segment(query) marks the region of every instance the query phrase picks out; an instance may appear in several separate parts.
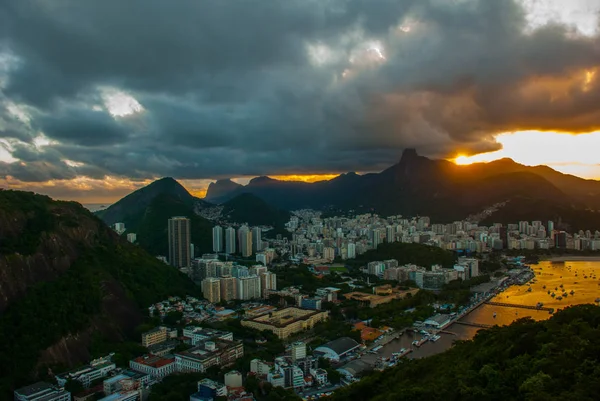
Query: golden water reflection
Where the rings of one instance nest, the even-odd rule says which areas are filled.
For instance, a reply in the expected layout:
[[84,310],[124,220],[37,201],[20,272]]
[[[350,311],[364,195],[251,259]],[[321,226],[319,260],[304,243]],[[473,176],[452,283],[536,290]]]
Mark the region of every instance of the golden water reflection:
[[[568,306],[589,303],[595,303],[596,299],[600,297],[600,261],[575,261],[571,262],[541,262],[537,265],[532,266],[536,274],[535,280],[528,285],[510,287],[491,301],[534,306],[541,301],[545,307],[550,307],[557,310]],[[465,317],[465,321],[489,324],[507,325],[519,318],[529,316],[536,320],[546,319],[551,316],[548,312],[533,310],[486,305],[482,306]],[[562,296],[566,291],[567,297]],[[559,296],[564,298],[559,301]],[[554,293],[555,297],[550,296]]]

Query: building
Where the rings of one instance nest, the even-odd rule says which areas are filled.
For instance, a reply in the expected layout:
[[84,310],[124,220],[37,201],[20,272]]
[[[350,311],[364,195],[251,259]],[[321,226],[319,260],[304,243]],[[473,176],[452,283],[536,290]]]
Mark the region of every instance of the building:
[[325,311],[315,311],[292,307],[289,307],[253,318],[241,320],[242,326],[256,329],[261,331],[266,330],[270,331],[282,339],[286,338],[293,334],[312,328],[315,324],[329,319],[329,312]]
[[213,248],[213,252],[218,253],[222,252],[223,250],[223,231],[222,227],[218,226],[214,226],[212,230]]
[[137,237],[136,233],[128,233],[127,236],[127,241],[129,241],[131,243],[135,243],[137,239]]
[[203,373],[212,366],[226,366],[232,363],[237,359],[243,357],[243,345],[241,341],[233,341],[219,339],[215,340],[205,340],[198,343],[197,346],[185,351],[176,353],[175,358],[178,372],[198,372]]
[[225,252],[228,254],[234,254],[236,251],[236,232],[234,228],[232,227],[228,227],[225,231]]
[[147,348],[153,345],[161,343],[167,340],[167,327],[157,327],[147,332],[142,333],[142,345]]
[[252,234],[247,226],[243,225],[238,231],[239,251],[243,257],[248,257],[252,255]]
[[386,242],[390,243],[395,241],[396,227],[394,226],[387,226],[386,229]]
[[347,246],[347,257],[348,259],[352,259],[356,258],[356,244],[354,243],[348,243]]
[[262,229],[259,227],[256,227],[252,228],[252,247],[253,253],[256,253],[262,251]]
[[354,340],[348,337],[343,337],[338,339],[331,341],[323,345],[318,347],[314,350],[314,354],[333,361],[338,361],[342,358],[360,347],[360,344]]
[[201,282],[201,288],[203,295],[205,299],[212,303],[217,303],[221,301],[221,287],[219,278],[210,277],[205,279]]
[[45,382],[40,382],[18,389],[14,391],[14,401],[71,401],[71,393]]
[[159,357],[151,354],[147,354],[130,361],[129,365],[132,370],[150,375],[151,378],[155,380],[159,380],[177,371],[175,360],[175,358]]
[[332,261],[335,259],[335,248],[331,247],[324,247],[323,252],[323,258],[331,262]]
[[238,371],[234,370],[229,372],[224,375],[224,381],[225,385],[229,388],[239,388],[243,386],[242,379],[243,381],[242,374]]
[[201,342],[213,339],[218,341],[218,339],[223,340],[233,341],[233,333],[208,328],[204,328],[195,326],[188,326],[183,329],[183,336],[189,338],[191,345],[196,346]]
[[342,291],[338,288],[332,287],[327,287],[323,288],[320,288],[316,290],[316,296],[321,298],[323,301],[328,302],[333,302],[337,301],[337,295],[339,291]]
[[256,254],[256,258],[255,259],[257,263],[260,263],[266,266],[268,265],[267,256],[264,252],[261,252]]
[[424,325],[435,329],[439,329],[450,323],[451,319],[451,316],[446,314],[438,314],[424,321]]
[[272,368],[272,364],[269,364],[259,359],[253,359],[250,364],[250,372],[254,373],[257,375],[262,376],[266,376],[270,372]]
[[261,297],[261,289],[260,278],[255,275],[245,277],[241,277],[237,279],[238,286],[237,293],[238,299],[243,300],[257,299]]
[[93,381],[105,377],[110,372],[116,369],[116,365],[112,360],[113,353],[108,356],[96,359],[92,361],[87,365],[81,367],[55,376],[57,383],[60,387],[64,387],[69,380],[77,380],[87,389]]
[[310,373],[317,383],[319,386],[326,384],[328,381],[327,371],[326,370],[317,368],[318,369],[310,369]]
[[168,220],[168,236],[169,258],[169,263],[173,266],[179,268],[191,266],[191,247],[190,220],[185,217],[174,217]]
[[194,394],[190,397],[190,401],[194,400],[205,401],[208,399],[214,399],[217,397],[226,397],[228,393],[227,388],[224,384],[205,378],[197,383],[198,392]]
[[268,298],[271,292],[277,290],[277,279],[276,274],[268,271],[260,273],[261,291],[263,298]]
[[322,306],[322,300],[319,298],[314,297],[316,298],[302,298],[300,306],[305,309],[317,310],[321,310]]
[[220,282],[220,295],[222,301],[228,301],[232,300],[237,299],[237,290],[238,284],[236,278],[230,275],[226,275],[221,277]]
[[126,231],[125,224],[121,222],[118,222],[113,225],[113,227],[114,231],[118,233],[120,235],[124,233]]
[[295,362],[301,359],[305,359],[307,355],[306,350],[306,344],[303,342],[296,342],[291,345],[291,360]]
[[124,370],[119,374],[107,379],[103,383],[103,390],[106,396],[125,389],[138,388],[147,386],[150,381],[150,375],[143,373],[128,370]]

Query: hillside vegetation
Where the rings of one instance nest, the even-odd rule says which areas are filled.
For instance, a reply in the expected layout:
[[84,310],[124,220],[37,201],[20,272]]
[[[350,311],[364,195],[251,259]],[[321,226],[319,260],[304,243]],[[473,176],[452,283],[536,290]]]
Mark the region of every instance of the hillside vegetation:
[[597,340],[600,335],[600,308],[592,305],[582,305],[561,310],[547,321],[536,322],[528,318],[522,319],[506,327],[497,327],[479,332],[472,341],[460,342],[444,353],[424,359],[407,361],[392,369],[372,375],[349,387],[336,392],[332,400],[348,400],[401,401],[405,400],[476,401],[484,400],[495,401],[519,400],[538,401],[569,400],[588,401],[597,400],[600,393],[600,344]]
[[452,268],[456,261],[456,254],[451,251],[445,250],[435,246],[413,243],[390,242],[392,243],[383,243],[379,245],[377,249],[369,250],[355,259],[346,261],[349,265],[361,266],[373,261],[380,261],[392,259],[398,260],[399,265],[414,264],[430,269],[432,265],[439,264],[447,268]]
[[171,295],[199,295],[198,289],[188,278],[177,270],[159,261],[140,248],[121,239],[97,218],[77,203],[54,201],[47,197],[18,191],[0,191],[0,311],[0,339],[0,399],[8,399],[11,389],[37,380],[38,373],[47,374],[47,367],[59,367],[63,369],[88,360],[93,337],[110,341],[124,341],[132,335],[136,326],[141,323],[145,313],[144,308]]

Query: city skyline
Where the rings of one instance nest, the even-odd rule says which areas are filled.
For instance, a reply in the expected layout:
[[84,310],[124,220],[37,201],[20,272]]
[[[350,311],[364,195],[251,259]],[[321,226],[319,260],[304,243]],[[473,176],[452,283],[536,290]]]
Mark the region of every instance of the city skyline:
[[169,8],[163,2],[134,0],[119,8],[104,3],[87,3],[59,0],[56,6],[24,0],[8,2],[0,11],[0,111],[0,187],[29,190],[84,203],[110,203],[157,178],[171,175],[197,196],[202,196],[211,181],[229,176],[241,182],[260,175],[309,181],[329,179],[346,172],[378,172],[397,161],[403,148],[417,148],[424,156],[454,160],[461,164],[509,157],[525,165],[541,164],[585,178],[600,179],[600,166],[594,151],[600,144],[599,81],[597,71],[600,66],[598,0],[414,1],[348,1],[315,2],[295,0],[284,2],[252,1],[241,4],[183,1]]

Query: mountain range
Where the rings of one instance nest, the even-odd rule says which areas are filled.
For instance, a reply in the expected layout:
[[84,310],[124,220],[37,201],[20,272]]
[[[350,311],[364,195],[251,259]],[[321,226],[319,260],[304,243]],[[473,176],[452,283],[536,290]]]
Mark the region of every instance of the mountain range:
[[211,184],[204,199],[194,197],[172,177],[163,178],[130,194],[97,215],[107,224],[123,222],[129,232],[136,232],[139,244],[152,253],[165,255],[167,251],[166,222],[171,216],[182,215],[192,219],[192,241],[199,253],[211,251],[211,228],[215,224],[243,223],[274,226],[277,233],[286,233],[283,227],[290,215],[289,211],[305,208],[319,209],[330,215],[349,213],[373,212],[383,215],[430,216],[433,222],[446,223],[467,218],[488,225],[495,223],[513,223],[523,220],[554,221],[557,228],[569,230],[594,229],[600,228],[600,181],[587,180],[558,172],[546,166],[527,167],[508,159],[463,166],[444,160],[434,160],[420,155],[413,149],[406,149],[398,162],[381,172],[361,175],[351,172],[329,180],[311,183],[294,181],[283,181],[263,176],[252,179],[247,185],[240,185],[228,179]]
[[600,181],[587,180],[558,172],[546,166],[529,167],[517,163],[510,159],[503,159],[492,162],[461,166],[445,160],[434,160],[418,155],[415,149],[406,149],[398,163],[381,172],[361,175],[352,172],[341,175],[331,180],[312,183],[275,180],[265,176],[254,178],[246,186],[216,183],[208,189],[207,197],[211,202],[222,203],[243,193],[252,193],[278,208],[289,210],[309,208],[340,212],[352,210],[356,212],[375,212],[383,215],[400,214],[408,216],[427,215],[437,222],[445,223],[481,214],[486,218],[481,223],[510,223],[520,220],[554,220],[569,229],[597,229],[600,225],[600,185]]

